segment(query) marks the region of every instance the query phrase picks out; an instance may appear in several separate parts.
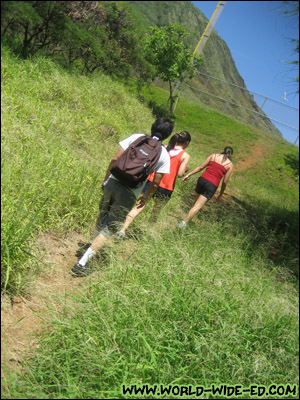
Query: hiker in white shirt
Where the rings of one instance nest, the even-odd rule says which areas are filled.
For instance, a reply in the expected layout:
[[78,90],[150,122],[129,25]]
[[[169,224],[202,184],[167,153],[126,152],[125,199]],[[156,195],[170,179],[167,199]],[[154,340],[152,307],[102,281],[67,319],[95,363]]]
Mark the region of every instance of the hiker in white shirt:
[[[131,188],[125,185],[121,181],[111,174],[111,169],[116,163],[116,162],[131,145],[138,139],[146,134],[134,134],[129,137],[119,142],[120,147],[118,151],[112,159],[107,170],[102,187],[103,195],[99,207],[100,211],[96,225],[96,233],[90,246],[84,254],[71,270],[72,276],[87,276],[90,272],[87,263],[105,244],[109,236],[117,232],[125,221],[126,217],[136,202],[138,207],[143,207],[156,191],[162,178],[165,173],[169,173],[170,167],[170,158],[164,146],[160,146],[160,155],[155,167],[155,175],[152,183],[147,192],[138,198],[142,190],[147,177],[136,188]],[[153,124],[151,128],[151,137],[159,142],[161,142],[169,137],[172,132],[174,125],[172,121],[166,118],[159,118]]]

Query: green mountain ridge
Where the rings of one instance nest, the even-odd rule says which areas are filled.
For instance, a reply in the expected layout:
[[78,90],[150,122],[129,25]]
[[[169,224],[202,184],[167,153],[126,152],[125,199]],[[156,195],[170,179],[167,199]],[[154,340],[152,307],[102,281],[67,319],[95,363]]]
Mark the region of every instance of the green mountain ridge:
[[[231,98],[234,88],[230,84],[233,84],[246,89],[245,83],[238,71],[229,48],[224,40],[213,30],[203,50],[203,54],[204,61],[201,69],[201,73],[215,77],[229,83],[214,80],[210,82],[208,91],[214,96],[202,95],[201,100],[206,104],[222,111],[225,104],[219,98],[227,100]],[[184,27],[189,33],[189,41],[191,49],[194,50],[208,22],[208,20],[202,12],[190,1],[151,1],[147,2],[141,1],[130,1],[140,19],[143,21],[143,25],[149,26],[153,25],[162,26],[170,24],[178,24]],[[241,119],[250,124],[254,121],[256,111],[265,116],[257,119],[256,126],[260,129],[281,137],[282,135],[256,103],[253,96],[247,90],[237,89],[236,88],[233,101],[245,108],[239,108],[233,104],[227,106],[233,110],[227,110],[235,119]],[[200,89],[203,88],[207,80],[207,76],[196,75],[196,77],[186,83],[190,86]],[[184,86],[184,90],[180,89],[182,94],[198,100],[198,92]],[[167,88],[161,81],[158,86]]]

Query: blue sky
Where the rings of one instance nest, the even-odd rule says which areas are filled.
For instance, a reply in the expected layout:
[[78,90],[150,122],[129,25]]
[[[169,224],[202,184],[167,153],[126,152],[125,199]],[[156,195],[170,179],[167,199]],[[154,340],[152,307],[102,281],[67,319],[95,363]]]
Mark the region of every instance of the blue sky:
[[[283,62],[298,59],[298,55],[293,53],[294,46],[289,39],[299,38],[299,28],[293,17],[287,16],[279,11],[283,6],[281,1],[227,1],[222,13],[215,25],[215,30],[227,44],[240,74],[244,80],[248,90],[261,94],[288,105],[299,109],[299,94],[295,93],[298,87],[293,82],[293,78],[299,75],[298,66],[287,65]],[[268,99],[263,108],[264,112],[270,117],[299,129],[299,115],[298,111],[281,105]],[[192,1],[204,14],[209,21],[219,1]],[[284,138],[290,142],[299,145],[298,131],[273,122],[282,133]],[[254,96],[259,107],[263,105],[264,98],[260,96]],[[284,92],[286,92],[287,101],[283,99]],[[198,32],[200,40],[202,32]]]

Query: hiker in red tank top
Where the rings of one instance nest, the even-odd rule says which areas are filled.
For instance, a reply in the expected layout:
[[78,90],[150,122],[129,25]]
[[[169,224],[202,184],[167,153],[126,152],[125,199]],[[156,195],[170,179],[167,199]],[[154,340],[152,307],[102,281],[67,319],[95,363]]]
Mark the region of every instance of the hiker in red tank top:
[[190,210],[187,216],[180,222],[179,227],[185,229],[187,222],[191,220],[199,211],[205,203],[213,197],[223,177],[221,191],[217,199],[220,200],[223,194],[229,179],[233,171],[233,165],[231,159],[234,150],[230,147],[225,147],[224,151],[219,154],[213,154],[208,157],[205,162],[184,177],[183,182],[185,182],[193,175],[205,169],[205,171],[198,179],[196,189],[196,201],[194,205]]
[[205,171],[201,176],[205,179],[212,183],[216,186],[218,187],[220,182],[222,178],[226,173],[227,171],[225,167],[230,164],[232,165],[232,163],[229,159],[229,161],[222,164],[217,163],[216,160],[217,154],[213,154],[213,161],[209,161],[208,165]]
[[[154,193],[155,203],[152,212],[152,220],[155,221],[161,209],[171,197],[175,187],[176,178],[179,177],[179,178],[183,177],[187,169],[187,167],[190,157],[185,150],[191,141],[191,137],[189,133],[184,131],[177,134],[173,135],[167,147],[167,150],[170,157],[170,173],[164,175],[155,194]],[[137,205],[128,215],[124,224],[118,235],[121,238],[125,236],[125,231],[137,216],[143,211],[144,207],[140,207]],[[147,188],[151,185],[155,172],[148,176],[148,180],[142,192],[147,192]]]

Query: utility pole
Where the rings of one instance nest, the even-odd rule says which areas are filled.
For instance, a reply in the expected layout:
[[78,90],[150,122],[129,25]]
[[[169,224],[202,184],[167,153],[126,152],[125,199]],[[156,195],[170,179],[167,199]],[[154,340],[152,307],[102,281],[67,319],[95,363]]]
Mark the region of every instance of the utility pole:
[[193,57],[197,52],[200,55],[211,33],[227,2],[228,1],[219,1],[217,6],[213,14],[204,31],[193,53]]
[[[193,59],[196,53],[200,55],[211,33],[227,2],[228,1],[219,1],[217,6],[203,33],[193,53]],[[181,82],[179,80],[174,88],[173,95],[176,93],[180,86]],[[179,96],[177,96],[176,102],[174,108],[174,113],[176,108]]]

